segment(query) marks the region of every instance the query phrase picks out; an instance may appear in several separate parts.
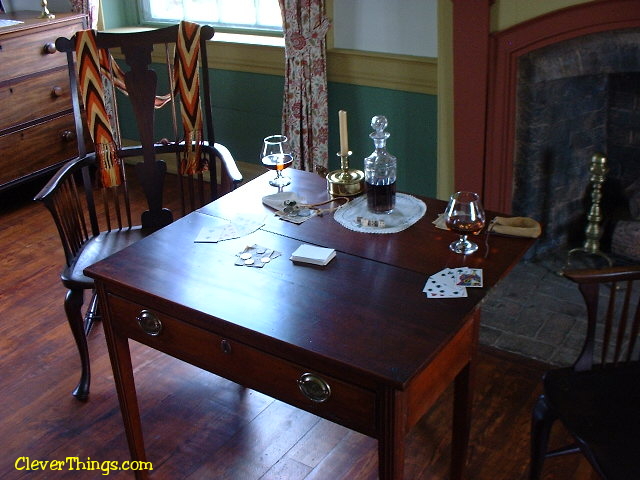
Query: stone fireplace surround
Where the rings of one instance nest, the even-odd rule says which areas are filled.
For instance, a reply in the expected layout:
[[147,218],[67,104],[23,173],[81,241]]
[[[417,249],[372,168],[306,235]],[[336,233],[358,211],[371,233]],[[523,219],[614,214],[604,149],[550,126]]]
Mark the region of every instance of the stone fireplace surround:
[[454,133],[455,189],[468,189],[480,192],[488,209],[509,213],[513,211],[514,160],[516,151],[517,93],[520,61],[529,53],[560,42],[598,33],[640,29],[640,0],[602,0],[589,2],[555,11],[522,23],[503,31],[491,33],[489,29],[491,0],[473,2],[453,0],[454,60]]

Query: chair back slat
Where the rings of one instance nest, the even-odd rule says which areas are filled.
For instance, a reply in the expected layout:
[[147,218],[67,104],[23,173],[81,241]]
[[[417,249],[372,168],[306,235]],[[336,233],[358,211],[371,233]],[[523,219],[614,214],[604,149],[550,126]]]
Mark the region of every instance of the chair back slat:
[[[613,359],[615,363],[622,361],[626,356],[623,357],[623,350],[629,347],[631,339],[629,336],[628,323],[628,316],[630,299],[630,295],[632,292],[633,284],[630,282],[626,282],[626,286],[623,304],[618,317],[618,333],[615,345],[615,351]],[[616,290],[612,292],[611,298],[614,298],[616,291],[620,287],[616,286]],[[627,337],[630,342],[624,342]]]
[[62,243],[67,265],[69,264],[91,234],[87,227],[88,223],[83,208],[83,196],[79,191],[74,178],[69,177],[59,185],[59,187],[51,196],[46,199],[45,204],[49,210],[53,218],[59,233]]
[[89,237],[89,232],[86,227],[85,216],[81,204],[81,198],[77,186],[74,182],[66,182],[61,192],[65,197],[62,201],[63,205],[59,212],[66,234],[69,239],[69,250],[72,255],[75,255]]
[[55,196],[47,206],[51,212],[63,242],[63,247],[67,264],[69,264],[74,255],[75,255],[89,235],[85,223],[80,204],[80,198],[75,183],[71,182],[65,182],[57,192]]
[[606,314],[603,318],[604,326],[604,331],[601,350],[600,363],[606,363],[607,356],[611,343],[611,339],[614,326],[616,299],[616,294],[617,288],[615,283],[610,285],[611,291],[607,305],[607,310]]
[[627,354],[626,361],[631,361],[633,360],[632,356],[635,351],[640,348],[638,345],[638,337],[640,334],[640,301],[635,309],[635,313],[633,317],[632,325],[631,330],[629,348]]
[[[638,338],[640,331],[640,265],[629,267],[615,267],[598,270],[573,270],[564,272],[565,276],[577,283],[584,298],[587,310],[587,330],[582,350],[573,367],[577,370],[589,370],[596,364],[605,365],[616,365],[622,362],[637,361],[640,356]],[[598,308],[602,299],[603,309]]]
[[106,230],[110,232],[113,228],[111,221],[111,206],[108,197],[109,193],[109,189],[103,189],[99,192],[101,193],[103,210],[104,212],[104,218],[106,222]]

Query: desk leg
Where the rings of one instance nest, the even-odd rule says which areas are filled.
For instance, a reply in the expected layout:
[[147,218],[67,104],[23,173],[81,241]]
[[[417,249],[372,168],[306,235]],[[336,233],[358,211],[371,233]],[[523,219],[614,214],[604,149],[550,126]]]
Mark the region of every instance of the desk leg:
[[470,429],[472,400],[473,392],[471,381],[472,375],[472,366],[469,362],[455,378],[454,389],[454,394],[452,440],[451,465],[451,480],[461,480],[465,478],[465,474],[467,458],[467,451]]
[[454,382],[454,394],[452,436],[451,469],[451,480],[464,480],[466,476],[467,455],[471,421],[474,386],[475,359],[477,352],[480,321],[480,311],[476,310],[473,315],[473,338],[469,361],[456,376]]
[[393,390],[388,390],[383,393],[383,398],[379,400],[379,411],[378,424],[380,435],[378,440],[379,480],[402,480],[404,475],[405,445],[405,407],[404,398],[400,392]]
[[[132,461],[146,462],[146,457],[136,392],[129,346],[127,337],[122,337],[112,330],[110,321],[108,317],[108,312],[105,312],[103,323],[113,372],[123,420]],[[147,470],[135,470],[135,478],[139,480],[148,479]],[[101,305],[107,305],[104,301]]]

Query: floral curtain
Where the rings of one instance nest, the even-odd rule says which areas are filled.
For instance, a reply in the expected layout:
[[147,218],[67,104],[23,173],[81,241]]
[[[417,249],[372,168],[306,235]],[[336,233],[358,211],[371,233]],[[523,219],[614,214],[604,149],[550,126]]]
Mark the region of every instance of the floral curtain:
[[328,113],[326,67],[326,44],[325,37],[330,25],[328,18],[324,16],[325,0],[279,0],[282,14],[285,43],[286,66],[283,111],[283,132],[289,137],[294,158],[293,167],[322,174],[327,173],[328,159]]
[[97,29],[98,24],[99,12],[99,8],[100,0],[69,0],[72,8],[72,12],[87,14],[88,18],[88,29]]

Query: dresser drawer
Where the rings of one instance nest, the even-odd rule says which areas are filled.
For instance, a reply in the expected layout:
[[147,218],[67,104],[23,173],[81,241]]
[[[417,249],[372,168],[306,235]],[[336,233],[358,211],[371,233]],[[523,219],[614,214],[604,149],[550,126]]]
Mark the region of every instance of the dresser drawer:
[[[368,435],[375,436],[375,394],[369,390],[351,385],[320,372],[316,372],[299,365],[221,335],[204,330],[167,315],[155,309],[146,307],[114,295],[108,295],[109,314],[119,333],[151,347],[193,364],[238,383]],[[141,318],[157,330],[157,334],[146,333],[140,325]],[[303,394],[299,383],[302,382],[309,396]]]
[[82,29],[82,22],[72,24],[60,26],[53,25],[52,28],[43,28],[27,35],[22,32],[16,32],[0,36],[0,77],[0,83],[18,77],[59,67],[66,66],[66,55],[53,50],[52,52],[45,47],[54,43],[59,36],[70,37],[74,35],[76,31]]
[[44,75],[29,77],[18,82],[7,83],[0,87],[0,103],[2,107],[2,116],[0,116],[0,130],[35,120],[39,118],[49,116],[62,111],[70,109],[71,105],[69,78],[66,68],[60,68]]
[[2,184],[64,161],[77,155],[77,143],[75,139],[75,130],[73,115],[70,113],[0,137],[0,159],[2,168],[0,170],[0,184]]

